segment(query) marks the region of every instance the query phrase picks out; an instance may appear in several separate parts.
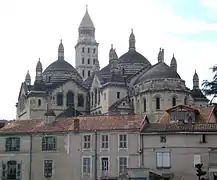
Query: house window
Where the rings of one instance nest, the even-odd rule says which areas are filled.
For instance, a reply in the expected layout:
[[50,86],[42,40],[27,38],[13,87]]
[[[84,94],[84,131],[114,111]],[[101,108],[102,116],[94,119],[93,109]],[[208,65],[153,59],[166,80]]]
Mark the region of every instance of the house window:
[[84,78],[85,74],[84,70],[82,70],[82,71],[82,75]]
[[174,96],[172,99],[172,106],[176,106],[176,98]]
[[107,177],[108,176],[109,166],[109,158],[107,157],[102,157],[101,160],[101,176]]
[[63,94],[62,93],[58,93],[57,96],[57,106],[62,106],[63,104]]
[[201,136],[201,141],[199,142],[204,143],[208,142],[206,140],[206,136],[207,135],[203,134]]
[[38,99],[38,105],[40,108],[41,104],[41,99]]
[[160,136],[160,142],[162,143],[166,143],[166,136]]
[[82,166],[83,171],[82,169],[84,175],[89,175],[91,170],[91,158],[89,157],[83,157],[83,162],[82,160],[83,165],[82,163],[83,167]]
[[119,157],[119,173],[124,173],[126,170],[128,166],[128,161],[127,163],[128,159],[127,157]]
[[160,110],[160,98],[158,96],[156,99],[156,110]]
[[83,140],[84,141],[83,144],[83,148],[86,149],[90,149],[91,147],[91,135],[84,135]]
[[67,96],[67,103],[66,101],[67,105],[66,103],[67,106],[72,106],[74,103],[74,95],[72,91],[68,91]]
[[95,54],[96,50],[97,49],[93,48],[93,54]]
[[84,46],[82,49],[82,53],[84,53]]
[[119,135],[119,148],[127,148],[127,135],[126,134],[123,134]]
[[144,97],[143,102],[143,111],[146,112],[146,99]]
[[170,162],[170,152],[157,152],[156,156],[157,154],[157,168],[170,168],[171,167]]
[[90,64],[90,59],[88,57],[88,64]]
[[84,58],[82,58],[82,64],[84,64]]
[[95,59],[93,59],[93,64],[95,64]]
[[42,137],[42,151],[55,151],[56,149],[56,137],[50,136],[45,136],[47,137]]
[[98,89],[98,106],[100,103],[100,91]]
[[88,48],[88,53],[90,53],[90,48]]
[[92,99],[91,103],[93,107],[94,101],[94,94],[95,93],[91,92],[91,101]]
[[17,161],[12,160],[10,161],[6,162],[8,163],[3,163],[2,166],[2,179],[5,180],[21,180],[21,164],[16,162]]
[[78,107],[83,107],[84,105],[84,98],[83,94],[78,94]]
[[107,135],[102,135],[101,138],[101,148],[104,149],[108,149],[109,147],[109,136]]
[[8,137],[10,138],[6,138],[5,145],[5,151],[8,152],[16,152],[20,151],[20,138],[18,137]]
[[45,178],[49,178],[52,177],[53,165],[53,161],[51,160],[44,160],[44,176]]
[[89,77],[91,73],[90,74],[90,70],[88,70],[88,77]]
[[117,92],[117,99],[120,99],[120,92]]

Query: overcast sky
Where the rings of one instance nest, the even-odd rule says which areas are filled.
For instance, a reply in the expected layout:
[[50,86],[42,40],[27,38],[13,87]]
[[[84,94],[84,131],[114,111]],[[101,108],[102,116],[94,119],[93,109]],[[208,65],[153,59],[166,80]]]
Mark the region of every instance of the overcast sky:
[[111,44],[113,44],[119,57],[128,50],[128,40],[132,27],[136,38],[136,50],[142,54],[154,65],[157,61],[157,55],[160,47],[164,48],[165,54],[165,62],[169,64],[174,52],[177,61],[179,74],[185,80],[188,87],[192,89],[192,77],[196,68],[201,82],[205,79],[212,79],[212,74],[209,68],[217,62],[217,0],[76,0],[2,0],[0,3],[0,55],[1,70],[0,119],[13,119],[16,115],[16,110],[15,106],[22,81],[24,80],[27,70],[31,71],[32,83],[35,78],[35,66],[40,56],[44,70],[51,63],[57,59],[57,48],[62,37],[65,50],[65,59],[74,66],[75,62],[75,52],[74,47],[78,37],[78,27],[82,18],[85,13],[86,4],[88,4],[89,13],[94,23],[96,30],[96,40],[100,43],[99,48],[99,59],[101,68],[108,64],[108,54]]

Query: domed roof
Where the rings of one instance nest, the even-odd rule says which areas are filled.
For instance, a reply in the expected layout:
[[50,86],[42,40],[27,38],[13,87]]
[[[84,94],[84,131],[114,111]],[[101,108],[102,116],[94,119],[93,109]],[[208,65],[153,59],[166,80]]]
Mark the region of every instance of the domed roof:
[[119,58],[121,64],[122,63],[137,63],[150,64],[150,62],[142,55],[135,50],[129,50],[128,52],[124,54]]
[[153,79],[168,78],[172,78],[181,79],[181,78],[177,72],[172,68],[163,62],[160,62],[158,63],[153,66],[144,74],[138,78],[137,82],[139,82]]
[[48,66],[43,73],[43,78],[45,82],[55,83],[64,82],[65,80],[72,79],[76,81],[82,81],[82,78],[75,68],[70,64],[66,61],[64,59],[64,48],[61,40],[58,50],[58,60],[57,60]]
[[48,79],[48,77],[50,78],[49,82],[59,82],[64,81],[71,78],[77,81],[82,81],[82,79],[80,75],[74,67],[66,61],[64,60],[57,60],[51,64],[47,67],[43,73],[44,77],[44,79]]
[[66,61],[64,60],[56,60],[56,61],[52,63],[46,68],[44,72],[53,71],[76,71],[76,69],[70,64]]

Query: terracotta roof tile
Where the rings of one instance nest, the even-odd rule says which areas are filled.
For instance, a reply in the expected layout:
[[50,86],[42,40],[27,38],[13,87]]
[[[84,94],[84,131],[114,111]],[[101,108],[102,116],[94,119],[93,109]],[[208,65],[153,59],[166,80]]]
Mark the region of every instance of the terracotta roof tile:
[[[109,115],[107,116],[85,116],[74,118],[59,118],[52,124],[45,124],[45,120],[19,120],[12,122],[8,124],[4,127],[0,129],[0,133],[7,133],[5,132],[12,133],[21,132],[25,133],[42,132],[40,133],[47,132],[60,132],[65,131],[74,130],[74,119],[79,119],[80,125],[80,131],[103,130],[128,129],[133,128],[139,128],[140,123],[142,119],[142,116],[136,115],[126,115],[122,116],[118,115]],[[132,124],[129,127],[128,124]],[[133,123],[128,123],[131,122]]]

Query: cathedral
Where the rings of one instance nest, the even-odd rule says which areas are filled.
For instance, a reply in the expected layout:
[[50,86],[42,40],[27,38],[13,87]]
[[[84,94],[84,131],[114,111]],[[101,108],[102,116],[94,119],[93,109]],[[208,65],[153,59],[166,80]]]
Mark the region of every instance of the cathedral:
[[177,61],[173,54],[169,65],[164,62],[164,49],[160,48],[155,64],[151,64],[146,57],[139,53],[136,49],[136,40],[133,29],[129,37],[129,50],[119,57],[112,45],[108,53],[109,64],[103,68],[100,68],[98,56],[98,48],[99,44],[95,38],[95,28],[87,9],[78,29],[79,36],[75,48],[75,68],[64,58],[64,47],[61,39],[58,49],[58,58],[43,70],[43,63],[39,59],[36,65],[35,80],[32,84],[30,75],[28,71],[24,82],[22,82],[16,106],[17,110],[17,120],[38,119],[44,118],[46,112],[50,112],[57,117],[88,116],[115,114],[144,114],[152,121],[158,120],[166,109],[182,104],[189,105],[203,106],[207,105],[209,100],[204,96],[199,87],[199,77],[195,70],[193,77],[193,87],[189,89],[177,71]]

